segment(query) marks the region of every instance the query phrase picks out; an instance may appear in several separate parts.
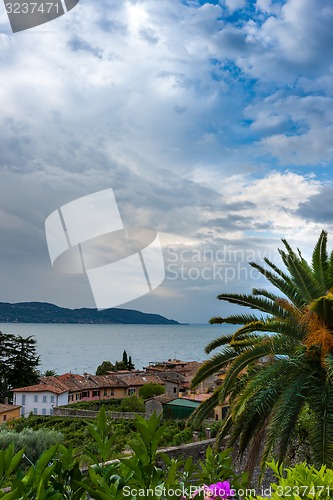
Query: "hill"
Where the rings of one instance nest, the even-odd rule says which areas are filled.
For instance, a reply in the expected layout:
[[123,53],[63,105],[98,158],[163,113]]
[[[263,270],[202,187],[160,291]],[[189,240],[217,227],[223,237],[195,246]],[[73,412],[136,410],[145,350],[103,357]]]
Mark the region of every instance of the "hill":
[[179,324],[177,321],[168,319],[160,315],[144,313],[139,311],[115,308],[106,309],[101,311],[89,308],[71,309],[63,308],[49,303],[33,302],[26,302],[13,304],[0,302],[0,323],[69,323],[92,324]]

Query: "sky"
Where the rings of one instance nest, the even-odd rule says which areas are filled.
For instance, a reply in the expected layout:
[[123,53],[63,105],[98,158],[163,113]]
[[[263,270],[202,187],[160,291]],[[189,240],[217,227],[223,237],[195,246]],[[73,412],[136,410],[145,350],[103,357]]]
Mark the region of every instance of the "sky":
[[74,199],[112,187],[124,224],[157,229],[163,250],[166,273],[164,283],[149,294],[120,306],[160,314],[182,322],[206,323],[210,317],[234,312],[233,306],[217,301],[217,294],[229,292],[249,293],[252,288],[266,285],[249,265],[250,261],[260,262],[266,256],[280,265],[277,250],[283,237],[308,256],[322,229],[326,229],[333,246],[332,164],[333,156],[333,3],[329,0],[223,0],[210,2],[191,0],[81,0],[73,10],[51,22],[13,35],[3,3],[0,7],[0,261],[0,302],[43,301],[66,307],[95,307],[86,276],[56,273],[51,266],[45,236],[44,221],[55,210]]

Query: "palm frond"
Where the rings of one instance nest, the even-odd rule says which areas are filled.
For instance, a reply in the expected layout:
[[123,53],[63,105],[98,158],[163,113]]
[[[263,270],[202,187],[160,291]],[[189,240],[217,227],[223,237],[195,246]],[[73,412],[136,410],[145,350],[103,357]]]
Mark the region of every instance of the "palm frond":
[[286,271],[282,270],[267,258],[263,258],[267,268],[255,263],[249,264],[258,271],[276,288],[278,292],[255,287],[251,294],[222,293],[217,297],[221,300],[252,309],[263,314],[235,314],[228,317],[213,317],[211,323],[234,324],[236,328],[233,334],[221,335],[206,346],[206,353],[218,348],[223,349],[203,365],[193,380],[192,387],[196,387],[202,381],[222,368],[226,368],[224,380],[212,399],[201,411],[196,411],[196,418],[202,419],[212,404],[230,401],[230,412],[222,428],[221,437],[230,433],[230,443],[238,441],[241,453],[249,449],[249,467],[257,459],[260,441],[264,442],[262,462],[277,452],[280,460],[285,456],[292,433],[303,406],[307,404],[317,421],[312,433],[312,444],[317,462],[331,465],[333,461],[333,250],[328,258],[327,247],[327,233],[323,230],[313,251],[311,265],[304,259],[300,250],[294,251],[286,240],[282,240],[285,248],[278,250]]
[[234,359],[230,365],[223,382],[223,387],[221,393],[221,397],[226,398],[232,386],[235,382],[239,374],[247,367],[256,361],[271,354],[275,355],[277,353],[285,354],[286,350],[286,346],[285,339],[275,339],[272,337],[264,336],[260,344],[248,347],[236,357]]
[[317,379],[317,387],[313,386],[310,394],[308,398],[308,403],[316,418],[316,424],[312,430],[311,436],[312,438],[312,445],[315,459],[318,464],[323,464],[331,466],[333,461],[333,385],[327,380],[323,382]]
[[276,443],[279,443],[279,461],[282,462],[285,457],[288,447],[291,435],[295,427],[300,413],[305,403],[306,399],[307,384],[309,377],[309,370],[294,370],[294,377],[289,371],[289,386],[285,387],[285,377],[280,380],[281,388],[279,398],[276,400],[272,409],[266,436],[265,445],[262,457],[262,464],[266,463]]
[[195,409],[195,410],[191,415],[188,422],[192,423],[195,427],[200,424],[204,419],[209,417],[212,412],[213,412],[215,407],[219,405],[219,393],[222,387],[218,387],[210,396],[208,399],[201,403],[199,407]]
[[191,389],[195,388],[203,381],[220,370],[223,367],[227,365],[234,359],[237,357],[238,353],[235,349],[226,347],[219,353],[218,353],[204,363],[193,378],[191,384]]
[[241,325],[249,323],[255,321],[260,320],[259,316],[247,314],[241,314],[239,315],[231,315],[227,317],[223,318],[221,317],[211,318],[210,321],[211,324],[217,323],[218,324],[222,324],[222,323],[226,324]]
[[208,344],[205,348],[205,351],[208,355],[212,350],[216,350],[215,349],[231,343],[234,337],[234,332],[230,334],[222,335]]
[[251,295],[241,294],[221,294],[217,296],[219,300],[223,300],[235,304],[240,305],[266,313],[271,314],[277,317],[284,318],[285,316],[285,311],[274,302],[271,300]]
[[[263,275],[277,288],[287,297],[298,307],[301,307],[304,303],[303,297],[298,292],[297,288],[290,278],[285,275],[284,274],[285,278],[281,278],[272,273],[268,270],[253,261],[249,264]],[[274,266],[270,263],[269,265]]]
[[327,376],[330,382],[333,384],[333,354],[331,353],[327,353],[323,361],[323,366],[326,371]]
[[324,295],[329,288],[331,288],[332,284],[329,273],[329,264],[327,250],[327,231],[322,231],[313,252],[312,257],[312,265],[313,271],[318,283],[321,285],[321,293]]
[[[309,303],[320,295],[320,287],[316,281],[310,269],[309,271],[296,254],[291,250],[287,254],[283,251],[279,250],[282,259],[291,275],[293,282],[298,289],[300,294],[303,296],[305,303]],[[284,240],[281,240],[286,244],[288,243]]]

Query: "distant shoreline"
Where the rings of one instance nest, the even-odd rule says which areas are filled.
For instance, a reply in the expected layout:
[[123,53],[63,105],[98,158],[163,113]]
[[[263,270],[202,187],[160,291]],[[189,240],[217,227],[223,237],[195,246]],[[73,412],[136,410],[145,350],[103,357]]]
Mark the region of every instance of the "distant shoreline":
[[60,307],[53,304],[38,302],[8,303],[0,302],[0,323],[37,324],[64,324],[121,325],[137,324],[152,325],[181,325],[181,323],[158,314],[146,313],[139,311],[127,309],[112,308],[99,311],[96,309],[87,308],[71,309]]

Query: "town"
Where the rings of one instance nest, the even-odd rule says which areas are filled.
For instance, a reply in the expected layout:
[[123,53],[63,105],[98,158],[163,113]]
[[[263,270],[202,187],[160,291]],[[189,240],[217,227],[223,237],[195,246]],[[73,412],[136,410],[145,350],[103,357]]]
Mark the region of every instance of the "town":
[[[120,370],[101,375],[67,373],[59,375],[41,376],[38,384],[12,389],[13,395],[13,405],[0,405],[0,422],[9,421],[23,416],[38,415],[60,416],[75,414],[67,409],[79,402],[106,401],[113,399],[119,400],[134,395],[139,396],[139,389],[148,384],[155,386],[162,386],[163,390],[162,394],[149,398],[146,402],[146,417],[154,411],[161,413],[170,418],[188,418],[201,402],[206,400],[213,391],[223,381],[223,371],[209,378],[200,384],[199,388],[194,391],[189,390],[193,378],[204,362],[193,361],[189,362],[175,359],[159,362],[152,362],[141,370]],[[224,417],[227,407],[217,406],[211,416],[216,421]]]

